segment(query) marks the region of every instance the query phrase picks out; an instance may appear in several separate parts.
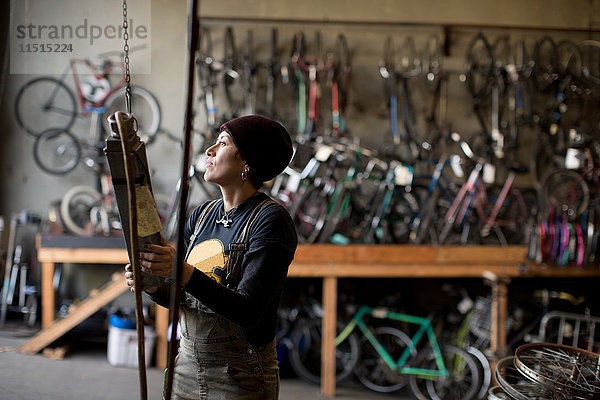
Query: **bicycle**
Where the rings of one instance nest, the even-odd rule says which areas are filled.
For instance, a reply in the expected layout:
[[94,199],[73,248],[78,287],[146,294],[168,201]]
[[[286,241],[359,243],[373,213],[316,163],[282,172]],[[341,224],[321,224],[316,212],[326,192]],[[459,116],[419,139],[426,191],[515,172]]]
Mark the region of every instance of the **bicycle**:
[[[125,68],[122,59],[111,52],[98,55],[102,60],[98,67],[89,59],[71,59],[59,78],[45,76],[34,78],[23,85],[17,93],[14,110],[18,124],[27,134],[38,138],[50,125],[55,129],[68,132],[78,117],[86,117],[91,114],[98,113],[108,115],[124,108],[124,94],[119,90],[125,86]],[[132,86],[132,104],[134,104],[138,127],[142,140],[148,143],[153,141],[159,129],[161,116],[158,102],[152,94],[141,87]],[[68,73],[72,74],[75,92],[67,85]],[[84,66],[89,76],[81,79],[79,69]],[[102,122],[107,135],[110,131],[107,121]],[[114,76],[120,79],[115,82]]]
[[514,171],[509,174],[498,194],[490,195],[484,185],[484,180],[489,182],[494,180],[488,178],[486,168],[494,172],[493,167],[484,158],[476,157],[467,143],[463,141],[460,146],[465,155],[476,162],[466,181],[461,187],[456,197],[450,206],[444,218],[444,225],[439,236],[440,243],[445,243],[454,227],[459,228],[460,238],[453,239],[465,244],[470,231],[470,224],[468,220],[469,210],[473,208],[477,214],[473,216],[478,227],[475,233],[482,241],[492,241],[506,247],[509,243],[522,243],[524,236],[524,227],[527,220],[527,213],[523,197],[517,189],[512,187],[515,177]]
[[[389,101],[388,105],[390,112],[390,127],[391,145],[400,160],[409,164],[415,161],[419,152],[419,147],[414,139],[415,135],[415,112],[411,101],[408,80],[419,75],[419,61],[416,57],[416,50],[414,46],[414,40],[409,35],[403,43],[404,54],[398,56],[391,36],[385,40],[383,56],[379,63],[379,72],[384,81],[384,91]],[[401,108],[401,124],[399,120],[398,109],[399,103]],[[397,57],[401,58],[398,64]],[[384,143],[383,147],[388,147]]]
[[497,365],[496,378],[502,389],[512,397],[519,400],[533,398],[574,399],[596,399],[600,394],[600,373],[598,369],[599,355],[588,351],[565,345],[547,343],[524,344],[515,351],[514,357],[508,357],[501,360]]
[[[361,305],[354,314],[351,320],[336,337],[336,362],[347,373],[353,369],[361,381],[371,382],[374,387],[383,384],[377,379],[383,375],[391,381],[395,390],[408,384],[411,393],[415,399],[473,399],[478,392],[479,372],[476,363],[467,351],[455,346],[440,344],[428,318],[390,311],[385,308],[373,308]],[[298,334],[292,338],[296,346],[292,353],[292,360],[302,363],[303,372],[315,383],[320,382],[320,377],[308,363],[310,360],[303,356],[320,351],[320,342],[308,338],[321,337],[313,332],[319,328],[320,321],[314,321],[309,325],[298,329]],[[389,322],[393,321],[416,326],[415,331],[412,335],[391,327],[373,329],[365,321],[366,316]],[[348,345],[353,339],[357,328],[364,338],[362,347],[368,346],[370,350],[367,357],[363,358],[348,353]],[[385,372],[381,372],[379,361],[384,362],[388,370],[397,376],[391,377]],[[338,374],[335,380],[339,380],[342,375]],[[344,350],[339,349],[341,345],[345,345]],[[356,364],[351,364],[352,360],[356,360]],[[377,360],[373,359],[374,354]]]

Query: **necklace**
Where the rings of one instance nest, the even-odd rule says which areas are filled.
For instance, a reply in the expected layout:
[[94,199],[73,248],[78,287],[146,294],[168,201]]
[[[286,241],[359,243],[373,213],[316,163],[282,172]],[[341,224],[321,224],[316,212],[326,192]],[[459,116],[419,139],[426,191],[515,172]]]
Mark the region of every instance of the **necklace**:
[[[233,222],[231,218],[239,206],[233,208],[228,211],[225,211],[225,206],[223,203],[223,214],[220,218],[216,220],[215,224],[222,224],[224,228],[229,228]],[[242,202],[242,204],[246,202],[250,198],[257,196],[257,195],[261,192],[257,191],[253,194],[247,199]],[[220,216],[221,212],[219,212]]]
[[236,209],[237,208],[234,208],[226,212],[223,208],[223,214],[224,214],[221,218],[216,220],[216,224],[223,224],[224,229],[225,228],[229,228],[231,225],[233,221],[231,218],[231,216]]

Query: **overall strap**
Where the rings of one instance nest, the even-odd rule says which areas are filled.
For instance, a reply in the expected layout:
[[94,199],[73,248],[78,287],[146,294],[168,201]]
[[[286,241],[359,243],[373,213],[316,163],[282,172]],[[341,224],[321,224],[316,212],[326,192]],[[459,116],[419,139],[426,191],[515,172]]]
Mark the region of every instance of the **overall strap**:
[[255,207],[245,224],[236,241],[229,244],[229,258],[227,264],[227,274],[225,282],[227,287],[232,288],[236,288],[241,278],[241,266],[243,258],[249,246],[248,241],[248,236],[252,225],[262,211],[272,204],[277,204],[273,199],[267,198]]
[[187,260],[187,259],[193,247],[194,242],[196,238],[202,229],[205,220],[208,213],[216,204],[220,200],[216,199],[209,202],[201,212],[197,220],[194,228],[194,232],[192,234],[189,239],[188,247],[183,261]]

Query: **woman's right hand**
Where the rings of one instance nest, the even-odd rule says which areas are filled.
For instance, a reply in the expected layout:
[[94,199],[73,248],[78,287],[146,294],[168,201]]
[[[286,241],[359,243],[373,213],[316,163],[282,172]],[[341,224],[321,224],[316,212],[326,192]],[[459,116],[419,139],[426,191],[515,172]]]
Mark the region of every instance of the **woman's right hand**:
[[[130,291],[135,294],[135,286],[134,273],[131,264],[126,264],[125,267],[125,273],[126,285],[130,287]],[[153,293],[158,289],[155,287],[143,287],[143,291],[145,291],[148,293]]]
[[134,275],[133,270],[131,264],[127,264],[126,266],[125,264],[125,277],[127,286],[129,286],[132,293],[135,293],[134,282]]

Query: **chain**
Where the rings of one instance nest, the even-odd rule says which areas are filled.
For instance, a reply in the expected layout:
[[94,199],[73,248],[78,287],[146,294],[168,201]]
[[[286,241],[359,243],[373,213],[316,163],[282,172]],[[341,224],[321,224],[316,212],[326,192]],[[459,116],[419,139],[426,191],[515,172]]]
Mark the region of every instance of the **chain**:
[[127,11],[127,4],[126,0],[123,0],[123,28],[124,50],[125,81],[125,100],[126,112],[130,114],[132,113],[132,104],[131,100],[132,96],[130,83],[131,79],[129,57],[129,46],[128,42],[129,36],[128,30]]

